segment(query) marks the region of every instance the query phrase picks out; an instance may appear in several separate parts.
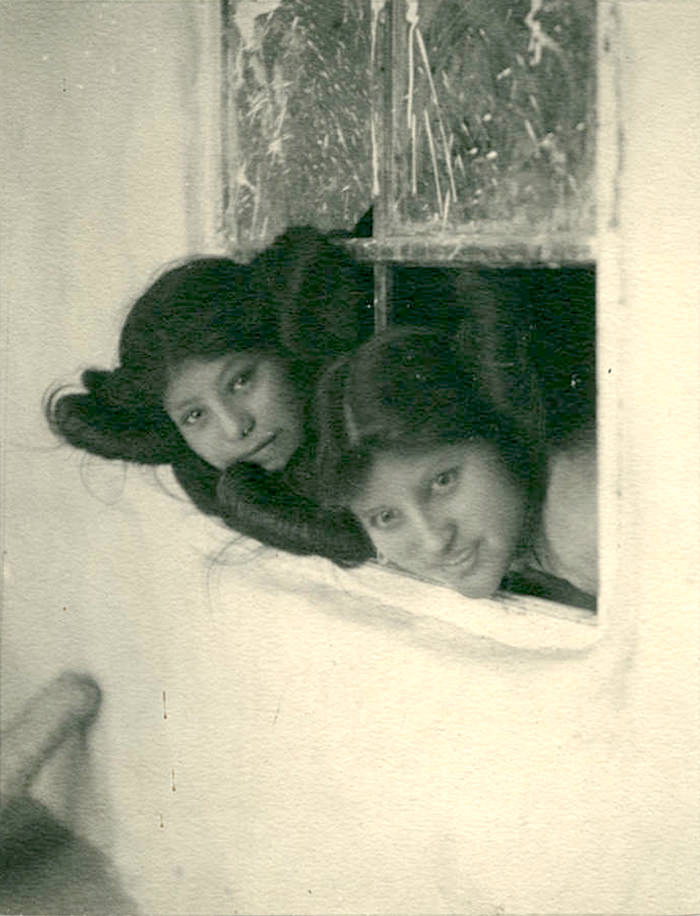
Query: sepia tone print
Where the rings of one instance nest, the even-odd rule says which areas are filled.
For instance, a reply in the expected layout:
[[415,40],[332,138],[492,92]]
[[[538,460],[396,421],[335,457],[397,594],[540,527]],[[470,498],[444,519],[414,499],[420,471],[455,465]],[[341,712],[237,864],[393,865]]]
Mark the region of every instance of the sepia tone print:
[[152,0],[146,2],[6,0],[0,4],[3,36],[2,411],[2,552],[0,780],[0,911],[9,913],[604,914],[693,912],[698,908],[698,557],[700,553],[700,351],[698,9],[686,0]]

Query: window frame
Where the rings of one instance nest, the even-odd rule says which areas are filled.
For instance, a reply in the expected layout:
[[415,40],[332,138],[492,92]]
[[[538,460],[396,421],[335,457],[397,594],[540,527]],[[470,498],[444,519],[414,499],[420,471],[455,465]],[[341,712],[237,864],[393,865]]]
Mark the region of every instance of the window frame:
[[[392,226],[384,188],[392,189],[393,137],[392,107],[397,104],[396,81],[392,79],[395,65],[393,55],[408,6],[407,0],[381,0],[373,5],[373,29],[381,38],[373,42],[372,59],[373,238],[345,240],[343,244],[356,258],[373,263],[375,332],[379,332],[391,324],[392,271],[395,266],[436,267],[534,267],[595,266],[598,272],[602,236],[611,222],[611,209],[615,204],[614,185],[619,176],[619,117],[615,87],[619,80],[618,38],[619,20],[617,1],[596,0],[596,100],[597,118],[595,176],[597,197],[595,234],[587,238],[559,232],[556,237],[536,236],[530,239],[491,233],[445,239],[401,234]],[[605,619],[599,594],[596,612],[527,596],[500,593],[488,602],[494,611],[507,615],[515,613],[533,618],[548,617],[599,630]],[[603,290],[598,274],[596,284],[596,310],[600,309],[600,297],[617,302],[614,255],[612,264],[609,255],[603,257],[605,276]],[[614,252],[617,246],[606,237],[607,250]],[[597,425],[600,430],[600,394],[597,406]],[[602,369],[598,364],[598,383]],[[586,646],[591,640],[583,636]]]
[[[345,239],[341,242],[357,259],[374,264],[375,328],[381,331],[390,321],[391,268],[394,264],[453,267],[478,263],[483,266],[548,266],[596,264],[597,356],[599,457],[605,457],[599,487],[599,559],[601,563],[601,589],[594,619],[574,607],[522,596],[509,596],[510,608],[505,609],[501,597],[479,601],[492,613],[499,610],[508,617],[525,615],[533,622],[556,618],[573,624],[580,631],[580,645],[588,645],[606,629],[610,604],[609,589],[614,573],[614,558],[620,512],[618,504],[600,499],[600,493],[618,473],[614,441],[620,429],[619,394],[615,388],[618,366],[619,341],[611,317],[619,307],[622,298],[619,221],[619,189],[622,171],[622,134],[620,102],[620,84],[624,63],[621,58],[621,9],[626,0],[597,0],[596,55],[597,129],[595,175],[596,187],[596,232],[587,241],[561,236],[553,243],[544,237],[524,242],[486,234],[451,245],[386,233],[381,238],[381,224],[388,225],[379,189],[386,176],[389,161],[383,152],[390,132],[386,105],[376,106],[371,121],[372,143],[372,193],[375,221],[380,230],[370,239]],[[221,105],[222,142],[221,157],[221,199],[218,236],[224,249],[246,256],[251,246],[238,244],[231,234],[233,200],[229,192],[236,175],[235,132],[238,128],[228,72],[236,49],[230,42],[229,24],[236,0],[220,0],[222,82]],[[390,58],[390,30],[376,31],[376,22],[401,0],[370,0],[373,26],[373,75]],[[373,78],[372,96],[380,101],[393,98],[391,81]],[[378,33],[384,40],[374,41]]]

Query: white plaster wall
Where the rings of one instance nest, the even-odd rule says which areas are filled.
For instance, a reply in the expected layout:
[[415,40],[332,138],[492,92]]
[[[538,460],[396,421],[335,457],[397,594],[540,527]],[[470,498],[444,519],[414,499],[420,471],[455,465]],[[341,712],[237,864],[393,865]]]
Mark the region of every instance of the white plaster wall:
[[216,62],[208,39],[219,8],[217,2],[80,2],[13,0],[0,4],[0,24],[3,33],[2,148],[2,275],[10,392],[6,430],[12,442],[46,444],[50,441],[38,409],[47,386],[71,376],[79,365],[112,364],[120,325],[131,299],[166,261],[214,245],[216,143],[214,110],[218,97]]
[[[90,495],[80,474],[81,455],[57,444],[43,420],[42,401],[49,388],[76,380],[81,368],[114,365],[119,330],[132,299],[165,263],[189,253],[218,250],[219,154],[218,3],[214,0],[161,0],[157,2],[6,0],[0,3],[2,43],[0,109],[0,322],[1,536],[4,565],[2,604],[2,709],[5,722],[22,701],[62,667],[92,668],[91,649],[79,608],[106,610],[104,595],[118,596],[121,578],[129,584],[128,558],[121,564],[119,528],[100,529],[100,503]],[[114,830],[95,814],[89,826],[103,842],[113,842]],[[105,465],[108,492],[123,488],[122,471]],[[90,582],[90,545],[99,543],[103,565]],[[60,811],[67,799],[48,786],[43,793]],[[100,810],[110,809],[102,785]],[[64,766],[76,766],[69,753]],[[110,555],[119,569],[110,572]],[[110,639],[104,619],[100,630]]]

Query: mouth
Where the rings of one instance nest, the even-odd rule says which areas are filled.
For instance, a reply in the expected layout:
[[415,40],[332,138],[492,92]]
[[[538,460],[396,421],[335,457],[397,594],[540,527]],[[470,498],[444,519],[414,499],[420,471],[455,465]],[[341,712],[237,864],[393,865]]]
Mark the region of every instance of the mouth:
[[457,570],[460,574],[465,575],[472,571],[476,565],[478,558],[478,554],[479,542],[476,542],[452,556],[447,560],[442,562],[439,568],[443,570],[451,572]]
[[253,457],[260,454],[262,451],[276,439],[276,433],[271,433],[261,441],[259,445],[252,450],[246,453],[237,460],[241,461],[248,461]]

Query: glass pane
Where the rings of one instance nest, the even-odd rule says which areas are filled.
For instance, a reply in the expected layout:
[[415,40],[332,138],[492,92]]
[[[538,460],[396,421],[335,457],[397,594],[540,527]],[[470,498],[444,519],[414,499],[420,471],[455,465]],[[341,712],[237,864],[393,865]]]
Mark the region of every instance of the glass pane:
[[225,219],[229,239],[236,248],[258,247],[291,224],[311,224],[323,230],[351,228],[369,206],[371,190],[370,155],[370,94],[369,77],[370,21],[369,0],[239,0],[228,5],[225,33],[228,49],[225,77],[227,108],[224,142],[227,169]]
[[392,101],[391,138],[385,138],[392,162],[384,204],[385,224],[379,227],[385,235],[419,232],[495,233],[505,237],[566,233],[589,236],[594,228],[595,57],[595,0],[394,0],[391,43]]

